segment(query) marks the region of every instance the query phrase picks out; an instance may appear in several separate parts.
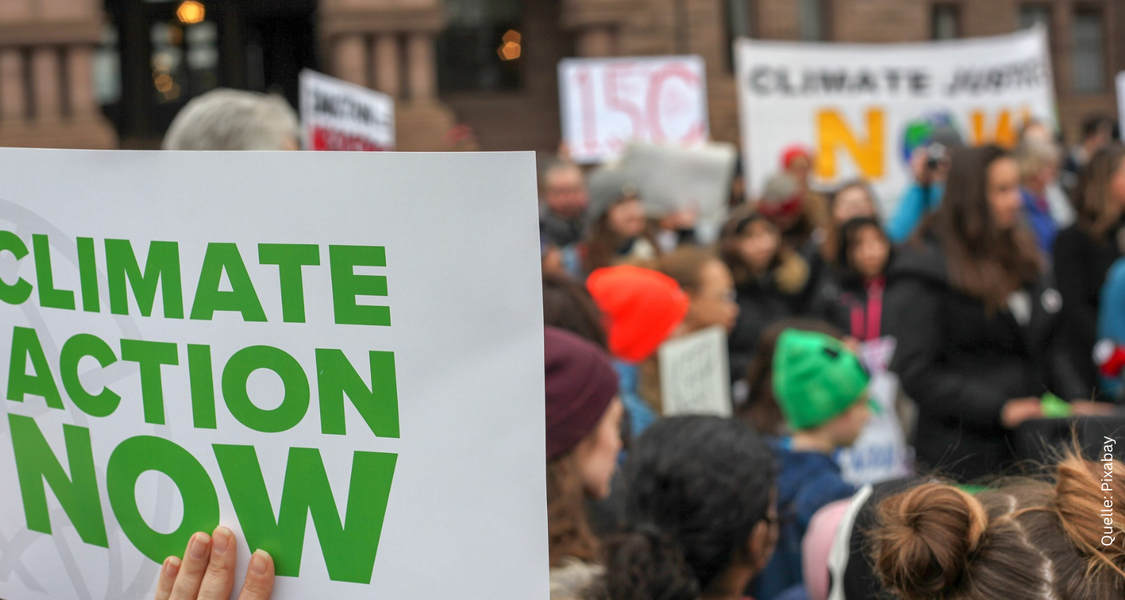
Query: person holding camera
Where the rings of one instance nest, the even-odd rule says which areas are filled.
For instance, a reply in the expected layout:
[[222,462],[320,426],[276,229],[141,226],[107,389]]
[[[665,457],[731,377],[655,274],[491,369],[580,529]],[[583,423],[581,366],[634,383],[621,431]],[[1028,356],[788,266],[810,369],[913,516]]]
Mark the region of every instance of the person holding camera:
[[953,130],[940,129],[933,134],[930,143],[920,146],[912,153],[910,163],[914,181],[908,186],[899,202],[897,209],[887,225],[887,233],[894,244],[902,243],[911,235],[922,220],[937,209],[941,201],[953,151],[963,145],[957,133]]

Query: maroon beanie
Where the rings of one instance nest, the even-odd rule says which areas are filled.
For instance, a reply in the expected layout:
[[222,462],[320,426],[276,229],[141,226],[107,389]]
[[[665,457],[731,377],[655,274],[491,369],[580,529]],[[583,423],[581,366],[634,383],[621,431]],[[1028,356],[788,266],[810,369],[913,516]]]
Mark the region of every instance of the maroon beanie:
[[561,329],[545,327],[546,436],[547,459],[551,460],[571,450],[595,428],[618,391],[618,378],[605,351],[589,341]]

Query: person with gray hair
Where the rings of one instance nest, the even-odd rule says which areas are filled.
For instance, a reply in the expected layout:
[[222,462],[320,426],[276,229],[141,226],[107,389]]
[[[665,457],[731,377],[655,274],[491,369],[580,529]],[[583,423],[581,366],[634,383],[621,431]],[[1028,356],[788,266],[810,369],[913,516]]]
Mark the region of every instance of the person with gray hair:
[[1025,137],[1016,148],[1015,156],[1019,170],[1023,207],[1022,211],[1027,223],[1035,235],[1040,249],[1046,257],[1051,255],[1055,238],[1058,232],[1058,225],[1053,218],[1048,197],[1048,188],[1056,181],[1061,155],[1056,145],[1051,141]]
[[298,150],[300,131],[297,114],[285,100],[277,96],[227,89],[217,89],[191,100],[177,115],[166,134],[163,145],[164,150]]

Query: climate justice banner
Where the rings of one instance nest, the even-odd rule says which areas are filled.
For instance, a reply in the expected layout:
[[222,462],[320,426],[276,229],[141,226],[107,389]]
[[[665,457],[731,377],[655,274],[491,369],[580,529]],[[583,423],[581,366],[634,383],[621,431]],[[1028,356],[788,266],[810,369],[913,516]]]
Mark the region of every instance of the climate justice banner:
[[797,142],[815,151],[814,178],[817,186],[830,187],[859,176],[873,183],[885,209],[889,210],[910,178],[909,157],[914,150],[928,144],[934,129],[952,127],[968,145],[996,142],[1007,146],[1015,143],[1020,125],[1031,118],[1055,124],[1055,101],[1046,33],[1041,27],[1006,36],[926,43],[862,45],[737,40],[735,50],[744,166],[749,180],[748,193],[757,194],[768,177],[780,169],[780,158],[785,148]]
[[304,148],[310,150],[376,151],[394,150],[395,145],[394,99],[385,94],[310,70],[306,69],[301,71],[299,78],[299,98]]
[[660,145],[695,145],[706,141],[709,136],[705,68],[703,59],[698,56],[666,56],[601,59],[563,59],[558,65],[561,123],[563,138],[573,159],[580,163],[596,163],[620,157],[630,142],[648,142]]
[[0,598],[150,599],[162,559],[182,553],[191,533],[226,525],[238,535],[241,574],[253,549],[264,548],[276,559],[278,600],[474,597],[518,600],[547,597],[543,351],[534,154],[484,154],[109,152],[2,149],[0,153],[0,519]]

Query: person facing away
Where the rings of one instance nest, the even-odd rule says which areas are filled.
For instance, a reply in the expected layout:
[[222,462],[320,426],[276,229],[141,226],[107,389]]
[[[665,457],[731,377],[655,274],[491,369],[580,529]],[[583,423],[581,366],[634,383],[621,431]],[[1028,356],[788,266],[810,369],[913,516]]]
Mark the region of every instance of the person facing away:
[[300,150],[300,130],[296,111],[281,97],[252,92],[224,89],[217,89],[192,99],[175,117],[163,141],[164,150],[253,150],[260,151],[283,150]]
[[1125,520],[1110,517],[1112,508],[1125,504],[1125,486],[1101,486],[1107,471],[1120,472],[1124,465],[1116,460],[1099,464],[1071,454],[1049,472],[1050,478],[1012,480],[977,493],[932,480],[887,498],[878,505],[876,525],[871,531],[871,563],[883,586],[901,600],[990,600],[1013,598],[1024,600],[1115,600],[1125,597]]
[[740,600],[747,583],[767,564],[776,541],[775,472],[770,449],[760,436],[737,421],[711,416],[678,416],[657,422],[637,440],[623,469],[624,523],[622,532],[605,540],[605,574],[591,600]]
[[1054,258],[1059,288],[1063,302],[1061,315],[1068,334],[1066,340],[1071,354],[1079,359],[1079,375],[1085,389],[1092,389],[1096,381],[1096,372],[1090,359],[1097,337],[1097,320],[1101,292],[1111,265],[1121,257],[1125,245],[1125,145],[1113,144],[1096,152],[1083,169],[1072,199],[1077,215],[1076,222],[1059,233],[1054,246]]
[[1056,223],[1052,215],[1047,191],[1057,177],[1060,156],[1058,149],[1052,142],[1041,141],[1032,138],[1023,140],[1017,147],[1014,156],[1019,167],[1021,187],[1020,191],[1023,215],[1034,234],[1039,247],[1045,256],[1050,257],[1058,231]]
[[1018,167],[1010,154],[995,145],[961,150],[954,155],[943,203],[912,243],[900,248],[889,274],[884,310],[886,331],[898,341],[890,369],[899,375],[904,392],[918,404],[918,418],[915,444],[917,457],[924,467],[937,468],[958,480],[971,480],[1001,472],[1013,458],[1007,434],[1025,420],[1043,416],[1039,397],[1049,390],[1066,400],[1088,397],[1089,391],[1078,378],[1072,358],[1061,341],[1058,314],[1065,302],[1053,287],[1031,233],[1021,226]]
[[780,535],[774,557],[755,583],[756,597],[760,600],[771,600],[802,581],[801,542],[813,516],[820,508],[834,501],[851,496],[856,489],[842,479],[841,472],[832,455],[839,449],[851,446],[861,434],[869,414],[867,392],[869,376],[856,355],[839,340],[824,334],[793,329],[783,332],[778,338],[773,359],[773,378],[774,396],[792,436],[778,443],[777,452],[780,468],[778,480],[778,510],[780,521]]
[[565,250],[582,239],[585,234],[585,215],[589,201],[585,178],[580,168],[574,163],[556,159],[549,163],[543,171],[543,202],[540,207],[540,222],[544,232],[550,242],[560,249]]
[[618,396],[616,375],[607,355],[596,345],[567,331],[545,327],[546,439],[547,505],[551,600],[573,600],[581,597],[583,592],[602,572],[598,562],[599,542],[591,530],[586,511],[586,498],[604,498],[609,495],[611,482],[622,446],[620,431],[623,408]]
[[630,265],[601,268],[590,274],[585,283],[604,319],[613,365],[619,375],[621,396],[626,408],[632,436],[640,435],[659,415],[658,408],[641,397],[640,375],[644,364],[655,360],[654,356],[660,345],[678,330],[690,307],[690,300],[674,279],[656,271]]

